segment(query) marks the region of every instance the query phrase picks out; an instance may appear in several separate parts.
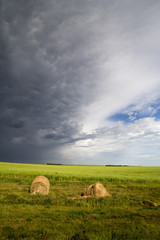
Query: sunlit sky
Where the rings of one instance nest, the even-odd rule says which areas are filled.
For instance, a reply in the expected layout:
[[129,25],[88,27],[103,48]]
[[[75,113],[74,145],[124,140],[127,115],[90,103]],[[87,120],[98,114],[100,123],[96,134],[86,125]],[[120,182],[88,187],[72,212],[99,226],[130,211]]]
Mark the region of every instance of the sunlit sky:
[[88,164],[119,164],[145,166],[160,166],[160,30],[160,0],[154,0],[66,0],[6,0],[1,2],[0,11],[1,20],[0,29],[0,156],[0,161],[35,163]]

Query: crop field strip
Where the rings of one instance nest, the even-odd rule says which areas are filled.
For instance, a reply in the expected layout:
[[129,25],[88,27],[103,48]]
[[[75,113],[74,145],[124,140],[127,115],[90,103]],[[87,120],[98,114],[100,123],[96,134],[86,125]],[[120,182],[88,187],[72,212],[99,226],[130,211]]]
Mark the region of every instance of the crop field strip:
[[[0,163],[0,239],[53,239],[57,240],[84,239],[102,239],[106,240],[121,239],[133,239],[146,240],[151,239],[156,240],[160,239],[160,228],[159,224],[160,218],[160,207],[147,205],[146,199],[160,204],[160,167],[118,167],[90,166],[38,165],[6,163]],[[81,193],[91,184],[101,182],[113,197],[80,199]],[[49,194],[45,196],[41,195],[34,195],[29,193],[29,188],[34,178],[39,175],[46,176],[50,182],[50,187]],[[71,197],[75,197],[74,201]]]

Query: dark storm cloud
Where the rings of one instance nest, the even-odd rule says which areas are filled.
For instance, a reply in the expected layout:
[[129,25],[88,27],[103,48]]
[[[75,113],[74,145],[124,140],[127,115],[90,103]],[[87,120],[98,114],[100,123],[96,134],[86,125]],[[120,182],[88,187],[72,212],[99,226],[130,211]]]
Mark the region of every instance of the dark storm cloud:
[[[66,146],[66,150],[77,143],[85,142],[82,146],[86,146],[87,141],[98,139],[105,134],[112,137],[108,128],[102,128],[98,125],[110,114],[127,105],[143,90],[144,82],[147,89],[151,88],[150,84],[146,85],[146,79],[140,76],[141,80],[134,75],[136,66],[132,68],[137,60],[137,52],[143,55],[148,53],[143,45],[143,38],[148,30],[146,26],[159,21],[155,13],[159,5],[158,1],[135,1],[87,0],[76,1],[72,0],[49,0],[45,1],[39,0],[2,0],[0,4],[0,91],[0,143],[1,147],[0,160],[40,162],[47,158],[51,159],[60,156],[65,160],[65,154],[59,154]],[[127,69],[127,76],[122,68]],[[152,78],[153,83],[157,82]]]
[[4,124],[5,124],[10,127],[15,128],[20,128],[24,127],[24,123],[25,124],[23,120],[20,120],[20,119],[14,122],[13,121],[12,119],[4,119]]
[[[1,14],[2,18],[1,25],[1,53],[1,86],[0,90],[1,100],[1,118],[0,116],[1,143],[4,142],[12,149],[11,152],[17,156],[19,151],[15,150],[15,144],[21,144],[21,150],[23,148],[23,153],[28,152],[25,148],[25,144],[38,146],[40,142],[45,140],[54,139],[55,145],[62,141],[67,142],[72,141],[73,135],[78,135],[81,128],[76,120],[80,104],[86,104],[90,101],[92,90],[86,94],[87,88],[94,89],[94,81],[90,82],[93,73],[91,73],[89,78],[82,82],[82,74],[88,76],[89,69],[91,69],[93,61],[86,56],[84,57],[81,52],[81,46],[85,44],[84,33],[77,31],[74,25],[79,24],[80,16],[85,10],[81,7],[79,3],[75,4],[71,0],[70,4],[65,1],[11,1],[7,1],[2,1],[1,8]],[[5,154],[2,154],[2,160],[6,159]],[[83,26],[77,27],[83,32]],[[36,159],[34,155],[34,161],[38,158],[39,154],[38,153]],[[7,158],[11,158],[6,153]],[[32,148],[31,152],[34,152]]]

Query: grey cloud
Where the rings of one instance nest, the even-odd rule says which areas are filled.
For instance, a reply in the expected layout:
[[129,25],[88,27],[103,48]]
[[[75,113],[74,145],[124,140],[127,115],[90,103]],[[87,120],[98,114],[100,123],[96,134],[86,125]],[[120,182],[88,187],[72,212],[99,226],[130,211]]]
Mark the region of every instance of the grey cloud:
[[[52,12],[44,5],[38,4],[42,6],[37,8],[36,3],[31,2],[15,2],[5,1],[2,9],[3,17],[3,21],[2,28],[7,47],[6,71],[12,75],[7,77],[3,85],[4,96],[3,101],[5,101],[4,107],[12,110],[11,116],[14,123],[17,117],[23,116],[29,119],[28,121],[37,122],[38,128],[42,125],[43,128],[48,127],[56,127],[58,122],[61,125],[64,120],[66,121],[75,116],[81,102],[88,104],[91,94],[86,94],[86,90],[89,86],[92,89],[94,85],[89,80],[83,81],[81,74],[86,74],[87,79],[88,72],[86,66],[85,59],[77,60],[72,55],[75,51],[73,46],[72,29],[69,29],[68,37],[64,35],[64,40],[69,43],[68,48],[64,47],[67,51],[66,54],[62,45],[59,43],[63,37],[61,34],[61,25],[65,25],[65,21],[64,17],[68,14],[67,18],[70,18],[70,8],[67,8],[69,13],[61,11],[59,6],[52,8]],[[62,14],[61,21],[57,15],[57,7]],[[55,4],[60,5],[51,1],[50,5]],[[75,44],[78,39],[75,35]],[[68,28],[71,22],[68,20]],[[62,1],[62,6],[65,5]],[[77,47],[80,45],[77,42]],[[42,23],[42,30],[40,26]]]
[[[105,134],[116,136],[115,130],[107,130],[103,128],[96,129],[94,133],[84,133],[82,130],[85,124],[85,120],[92,111],[91,119],[88,124],[93,122],[97,114],[90,106],[98,100],[101,96],[107,98],[104,102],[97,105],[102,107],[102,111],[104,115],[110,113],[110,105],[117,94],[113,90],[119,84],[112,72],[113,71],[112,64],[119,53],[127,54],[130,50],[135,52],[139,50],[140,38],[134,38],[140,34],[142,28],[149,25],[152,19],[147,20],[150,14],[153,16],[155,8],[159,6],[159,1],[119,1],[102,0],[98,1],[49,0],[45,1],[33,0],[28,1],[22,0],[6,0],[1,2],[0,12],[2,21],[0,27],[0,109],[1,113],[0,122],[0,129],[1,135],[0,142],[3,146],[0,159],[15,159],[20,153],[19,158],[23,160],[23,153],[27,155],[29,147],[30,151],[28,158],[34,161],[38,161],[40,155],[45,156],[52,148],[56,156],[62,156],[57,153],[58,146],[67,145],[71,146],[78,142],[93,139],[97,139]],[[10,155],[6,154],[7,145],[10,149]],[[114,104],[113,109],[119,108],[119,105]]]
[[21,119],[14,122],[10,119],[6,120],[4,120],[5,124],[10,127],[15,128],[19,128],[17,129],[24,127],[25,123],[22,119],[21,121]]

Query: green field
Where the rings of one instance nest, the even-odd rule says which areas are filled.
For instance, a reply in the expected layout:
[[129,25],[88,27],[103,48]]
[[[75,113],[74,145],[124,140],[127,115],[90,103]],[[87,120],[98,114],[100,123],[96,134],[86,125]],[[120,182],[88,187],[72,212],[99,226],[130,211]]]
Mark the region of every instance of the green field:
[[[160,207],[149,206],[143,201],[149,200],[160,204],[160,167],[120,167],[88,166],[38,165],[24,164],[0,163],[0,239],[22,239],[26,240],[33,239],[43,239],[68,240],[75,239],[106,240],[121,239],[128,240],[132,239],[141,240],[160,240]],[[97,198],[80,199],[80,195],[88,185],[98,182],[99,180],[113,196],[110,197],[95,199]],[[43,175],[48,177],[51,185],[49,195],[45,196],[39,195],[33,195],[28,192],[29,187],[33,180],[37,175]],[[72,201],[72,197],[77,198]]]

